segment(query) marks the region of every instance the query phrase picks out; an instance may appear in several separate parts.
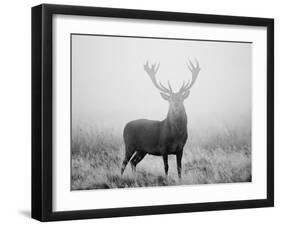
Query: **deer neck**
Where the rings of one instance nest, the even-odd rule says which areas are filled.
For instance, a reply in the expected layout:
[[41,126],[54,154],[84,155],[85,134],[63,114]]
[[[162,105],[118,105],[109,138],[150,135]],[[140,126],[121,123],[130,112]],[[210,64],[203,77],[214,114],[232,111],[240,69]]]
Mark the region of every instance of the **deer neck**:
[[166,119],[170,129],[171,129],[172,133],[177,134],[182,134],[186,133],[187,129],[187,117],[186,112],[184,106],[182,106],[176,113],[170,106],[167,117]]

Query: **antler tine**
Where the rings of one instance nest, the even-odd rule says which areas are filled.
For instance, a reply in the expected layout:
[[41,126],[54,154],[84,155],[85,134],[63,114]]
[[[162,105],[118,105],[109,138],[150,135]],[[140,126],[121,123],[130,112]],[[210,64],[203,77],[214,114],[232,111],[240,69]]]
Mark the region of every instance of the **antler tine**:
[[156,66],[156,63],[151,65],[151,70],[155,72],[155,75],[158,71],[160,66],[160,64],[159,62]]
[[159,62],[156,68],[156,74],[158,72],[160,65],[160,64]]
[[196,65],[194,67],[194,65],[190,59],[188,59],[187,67],[188,67],[192,74],[192,77],[190,81],[189,81],[186,85],[184,80],[183,84],[178,93],[182,93],[190,89],[194,84],[198,76],[200,69],[199,63],[197,59],[195,59],[195,61]]
[[188,87],[190,83],[190,80],[189,83],[188,81],[186,85],[184,80],[183,83],[178,93],[181,93],[185,91]]
[[200,71],[199,62],[198,63],[197,59],[195,59],[196,65],[195,67],[194,65],[189,59],[189,62],[192,68],[191,73],[192,71],[192,79],[190,84],[188,88],[189,89],[192,87],[196,80]]
[[186,63],[187,65],[187,66],[192,73],[193,68],[192,67],[193,65],[191,61],[189,60],[188,60],[190,64]]
[[165,92],[169,93],[169,94],[173,92],[170,86],[169,89],[164,86],[161,82],[160,80],[159,83],[159,84],[162,89],[166,91]]
[[169,79],[168,81],[168,85],[171,92],[173,92]]
[[151,65],[150,67],[148,62],[147,60],[145,66],[144,64],[144,69],[147,73],[151,79],[155,87],[161,91],[162,92],[166,93],[171,94],[172,90],[170,88],[170,90],[168,89],[159,82],[159,84],[158,84],[155,76],[159,69],[160,65],[160,64],[159,62],[157,66],[156,64],[151,64]]
[[181,93],[183,88],[185,84],[185,81],[183,81],[183,83],[181,87],[178,92],[179,93]]

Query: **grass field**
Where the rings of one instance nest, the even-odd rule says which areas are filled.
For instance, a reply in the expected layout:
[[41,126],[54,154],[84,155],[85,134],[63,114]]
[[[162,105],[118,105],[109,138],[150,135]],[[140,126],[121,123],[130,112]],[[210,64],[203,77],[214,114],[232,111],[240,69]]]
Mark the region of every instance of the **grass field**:
[[83,130],[78,128],[73,131],[72,142],[72,155],[71,190],[97,189],[156,186],[200,184],[246,182],[251,182],[251,133],[250,129],[240,128],[223,128],[210,129],[203,132],[189,130],[189,138],[185,147],[182,162],[182,178],[180,182],[177,177],[175,156],[169,155],[169,173],[168,177],[165,176],[163,162],[161,157],[147,155],[137,166],[137,172],[133,174],[129,163],[122,177],[120,174],[120,168],[124,154],[124,146],[122,137],[122,133],[109,129],[98,129],[94,128]]

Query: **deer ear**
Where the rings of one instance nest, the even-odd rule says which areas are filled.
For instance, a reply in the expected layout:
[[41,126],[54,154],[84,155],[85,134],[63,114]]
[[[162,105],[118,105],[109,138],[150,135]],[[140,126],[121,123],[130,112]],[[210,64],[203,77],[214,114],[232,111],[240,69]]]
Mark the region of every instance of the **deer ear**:
[[190,92],[188,89],[186,92],[185,91],[182,97],[183,100],[187,98],[189,96]]
[[168,95],[164,93],[160,93],[160,94],[164,100],[169,101],[170,100],[170,96],[168,96]]

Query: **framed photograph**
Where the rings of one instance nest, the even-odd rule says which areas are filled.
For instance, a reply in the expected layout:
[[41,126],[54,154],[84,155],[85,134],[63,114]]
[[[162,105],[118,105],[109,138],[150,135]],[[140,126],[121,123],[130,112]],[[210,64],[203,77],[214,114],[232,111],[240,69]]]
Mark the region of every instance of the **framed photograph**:
[[247,208],[274,206],[274,20],[267,18],[260,18],[183,13],[43,4],[32,8],[32,217],[41,221],[112,217]]

